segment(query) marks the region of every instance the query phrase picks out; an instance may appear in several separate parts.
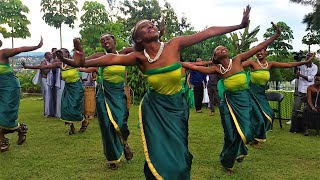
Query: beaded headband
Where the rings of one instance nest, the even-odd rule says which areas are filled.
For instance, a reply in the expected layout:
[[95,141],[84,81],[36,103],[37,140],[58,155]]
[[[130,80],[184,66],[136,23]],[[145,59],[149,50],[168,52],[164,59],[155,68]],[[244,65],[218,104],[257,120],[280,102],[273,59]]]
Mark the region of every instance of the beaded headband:
[[136,32],[139,26],[143,23],[147,21],[150,21],[148,20],[140,20],[135,26],[133,30],[133,34],[132,34],[134,38],[136,33]]

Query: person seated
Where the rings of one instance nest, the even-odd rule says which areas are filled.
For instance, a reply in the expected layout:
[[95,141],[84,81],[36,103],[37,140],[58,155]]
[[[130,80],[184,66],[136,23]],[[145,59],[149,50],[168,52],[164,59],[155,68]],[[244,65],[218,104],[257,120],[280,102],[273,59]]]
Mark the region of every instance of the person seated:
[[309,135],[309,131],[308,130],[312,128],[317,129],[317,133],[319,134],[320,119],[320,92],[320,73],[319,73],[315,76],[315,80],[313,85],[308,86],[307,91],[307,106],[304,111],[303,117],[305,125],[305,136],[307,136]]

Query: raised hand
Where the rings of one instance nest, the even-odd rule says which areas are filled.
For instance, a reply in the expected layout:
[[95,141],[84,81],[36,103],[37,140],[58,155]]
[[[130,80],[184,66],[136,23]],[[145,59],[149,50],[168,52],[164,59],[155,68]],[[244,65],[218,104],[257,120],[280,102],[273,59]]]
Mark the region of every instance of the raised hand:
[[277,35],[280,35],[281,34],[281,30],[280,30],[279,26],[275,25],[272,21],[271,23],[272,25],[275,30]]
[[243,12],[243,16],[242,20],[241,25],[243,28],[248,26],[249,22],[249,18],[251,9],[250,5],[247,5]]
[[81,46],[80,40],[79,38],[75,38],[73,39],[74,49],[74,53],[73,58],[75,62],[76,65],[80,67],[84,65],[85,58],[85,54],[84,53]]
[[73,57],[73,59],[75,63],[77,66],[78,67],[83,67],[84,65],[85,59],[85,55],[84,53],[79,51],[75,51]]
[[64,56],[63,57],[63,52],[61,50],[57,50],[55,53],[57,58],[61,61],[65,63],[66,63],[66,60]]
[[159,38],[162,37],[166,30],[166,24],[165,17],[162,17],[162,19],[160,25],[160,29]]
[[74,46],[74,50],[77,51],[83,52],[81,45],[80,38],[74,38],[73,41]]
[[36,46],[39,48],[43,46],[43,39],[41,35],[41,39],[38,45]]

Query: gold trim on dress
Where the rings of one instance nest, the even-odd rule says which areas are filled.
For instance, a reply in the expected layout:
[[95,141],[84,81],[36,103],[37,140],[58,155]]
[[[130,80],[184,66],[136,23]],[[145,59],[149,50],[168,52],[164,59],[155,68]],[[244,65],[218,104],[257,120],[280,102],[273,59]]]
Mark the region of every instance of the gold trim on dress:
[[11,130],[16,130],[20,128],[20,123],[18,123],[17,127],[11,128],[6,127],[2,126],[0,126],[0,129]]
[[60,118],[60,120],[61,120],[68,123],[82,123],[85,119],[86,121],[86,118],[82,118],[84,119],[80,121],[76,121],[66,120]]
[[112,115],[112,113],[109,106],[108,105],[108,104],[105,97],[105,90],[103,85],[102,83],[102,88],[104,97],[104,101],[106,106],[108,116],[116,131],[116,132],[118,135],[123,146],[124,145],[127,143],[124,139],[121,132],[119,127],[115,120],[114,119]]
[[263,109],[259,103],[259,102],[254,94],[254,93],[251,92],[251,93],[255,99],[258,105],[265,116],[271,123],[272,124],[273,123],[272,119],[269,115],[265,113]]
[[247,142],[246,138],[243,133],[238,123],[235,115],[232,108],[231,107],[228,102],[228,100],[226,96],[225,97],[227,104],[229,110],[235,125],[238,132],[240,136],[246,145],[247,143]]
[[120,163],[120,162],[124,155],[124,153],[122,153],[118,160],[106,161],[110,164],[116,164]]
[[266,142],[266,139],[253,138],[257,141],[260,142]]
[[146,139],[143,127],[142,117],[142,113],[141,109],[142,107],[142,103],[144,99],[142,99],[139,107],[139,117],[140,129],[141,135],[144,151],[145,158],[149,168],[152,173],[157,180],[163,180],[163,179],[159,173],[157,171],[153,165],[150,158],[147,145]]

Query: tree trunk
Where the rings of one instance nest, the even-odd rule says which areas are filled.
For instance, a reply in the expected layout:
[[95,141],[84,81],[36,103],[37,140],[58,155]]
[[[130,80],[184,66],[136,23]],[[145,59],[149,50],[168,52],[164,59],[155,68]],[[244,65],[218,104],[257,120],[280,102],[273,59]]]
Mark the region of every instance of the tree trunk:
[[60,50],[62,47],[62,27],[61,26],[63,25],[60,25]]
[[311,45],[308,45],[308,51],[310,54],[310,49]]

